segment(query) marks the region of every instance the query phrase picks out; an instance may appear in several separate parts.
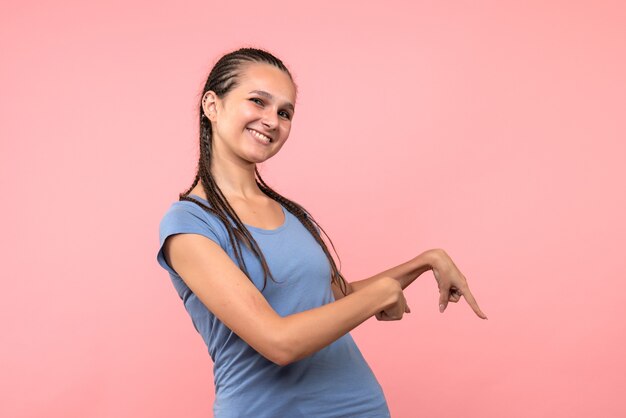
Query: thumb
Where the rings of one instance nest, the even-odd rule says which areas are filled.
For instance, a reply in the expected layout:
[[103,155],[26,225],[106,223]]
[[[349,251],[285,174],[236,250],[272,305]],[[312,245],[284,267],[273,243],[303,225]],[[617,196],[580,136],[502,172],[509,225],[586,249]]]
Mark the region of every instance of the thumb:
[[408,305],[408,303],[405,308],[405,312],[408,313],[412,312],[411,311]]
[[449,289],[445,289],[440,292],[439,305],[439,310],[442,314],[444,312],[447,306],[449,298]]

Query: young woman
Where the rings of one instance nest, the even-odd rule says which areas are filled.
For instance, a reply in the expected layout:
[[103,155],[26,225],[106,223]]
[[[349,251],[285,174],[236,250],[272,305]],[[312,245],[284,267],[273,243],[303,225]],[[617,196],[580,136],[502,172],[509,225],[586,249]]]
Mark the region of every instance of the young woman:
[[214,407],[215,417],[390,417],[383,391],[348,331],[374,316],[379,320],[399,320],[409,309],[402,290],[425,271],[432,270],[439,285],[440,311],[463,295],[479,317],[486,319],[471,294],[465,278],[445,252],[439,249],[425,251],[405,263],[363,280],[345,282],[320,234],[323,230],[303,207],[272,190],[261,178],[256,165],[269,159],[279,151],[288,138],[295,110],[297,89],[288,70],[280,60],[264,50],[244,48],[225,55],[215,64],[204,87],[200,102],[200,155],[196,177],[191,187],[170,206],[160,223],[160,245],[157,260],[166,269],[196,328],[203,338],[213,361],[216,393]]

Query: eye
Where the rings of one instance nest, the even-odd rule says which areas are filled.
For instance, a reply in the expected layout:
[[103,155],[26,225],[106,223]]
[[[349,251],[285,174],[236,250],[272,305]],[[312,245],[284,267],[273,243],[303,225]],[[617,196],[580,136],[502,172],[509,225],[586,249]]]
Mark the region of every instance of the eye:
[[[291,120],[291,116],[289,112],[285,111],[282,111],[278,113],[282,116],[281,117],[287,120]],[[261,99],[254,97],[253,97],[248,100],[260,105],[264,105],[263,99],[262,101]]]

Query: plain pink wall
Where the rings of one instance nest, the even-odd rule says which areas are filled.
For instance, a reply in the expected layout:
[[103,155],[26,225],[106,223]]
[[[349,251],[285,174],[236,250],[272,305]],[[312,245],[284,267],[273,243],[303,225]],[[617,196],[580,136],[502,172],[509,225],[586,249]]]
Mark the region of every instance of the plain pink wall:
[[445,248],[464,273],[488,321],[479,320],[464,301],[438,314],[436,282],[429,271],[405,291],[413,312],[397,323],[369,320],[352,333],[385,391],[393,417],[622,417],[626,415],[625,305],[621,293],[626,273],[626,168],[626,7],[621,1],[477,1],[431,2],[387,1],[372,7],[360,2],[175,2],[119,1],[3,2],[0,17],[0,139],[0,183],[2,190],[2,263],[0,416],[7,417],[210,417],[213,399],[212,362],[164,271],[157,265],[158,223],[164,211],[193,180],[197,150],[196,102],[207,73],[217,56],[243,45],[266,48],[278,55],[293,71],[300,93],[291,136],[281,153],[261,167],[268,183],[309,209],[335,241],[348,280],[362,279],[435,247]]

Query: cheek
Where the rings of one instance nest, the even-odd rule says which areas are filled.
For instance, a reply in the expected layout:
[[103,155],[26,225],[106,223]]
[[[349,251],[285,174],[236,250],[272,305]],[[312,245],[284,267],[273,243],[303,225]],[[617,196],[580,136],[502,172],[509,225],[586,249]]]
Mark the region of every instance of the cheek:
[[291,124],[289,123],[282,127],[281,128],[281,133],[284,138],[285,136],[285,139],[289,136],[291,127]]
[[250,103],[252,104],[245,104],[241,109],[240,113],[239,113],[243,119],[248,119],[257,117],[258,110],[259,109],[255,108],[256,104]]

